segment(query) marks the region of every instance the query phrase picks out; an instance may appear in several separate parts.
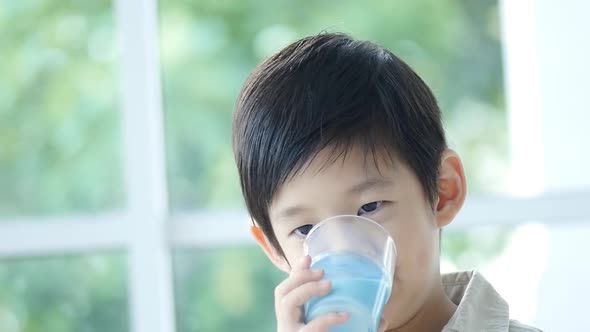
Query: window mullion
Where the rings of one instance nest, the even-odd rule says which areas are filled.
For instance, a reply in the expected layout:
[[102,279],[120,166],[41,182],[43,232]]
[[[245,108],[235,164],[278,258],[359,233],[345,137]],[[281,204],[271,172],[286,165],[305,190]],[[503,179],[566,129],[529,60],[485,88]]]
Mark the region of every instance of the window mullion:
[[175,332],[173,288],[170,251],[167,239],[167,225],[168,213],[165,152],[158,39],[157,8],[157,0],[116,0],[116,6],[120,48],[122,52],[122,60],[120,68],[122,96],[125,173],[127,196],[127,207],[131,222],[132,234],[129,261],[129,282],[132,328],[132,332]]

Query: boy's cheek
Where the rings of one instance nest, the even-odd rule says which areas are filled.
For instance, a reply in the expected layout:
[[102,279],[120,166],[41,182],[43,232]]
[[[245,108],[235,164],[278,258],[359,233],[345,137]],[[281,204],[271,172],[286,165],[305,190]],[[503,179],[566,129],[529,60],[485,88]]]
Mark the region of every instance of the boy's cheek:
[[413,234],[401,234],[397,236],[395,240],[397,249],[397,254],[395,268],[395,273],[401,280],[406,279],[411,280],[421,276],[421,274],[429,274],[434,271],[438,261],[437,250],[435,250],[435,239],[427,235],[419,235],[415,233]]

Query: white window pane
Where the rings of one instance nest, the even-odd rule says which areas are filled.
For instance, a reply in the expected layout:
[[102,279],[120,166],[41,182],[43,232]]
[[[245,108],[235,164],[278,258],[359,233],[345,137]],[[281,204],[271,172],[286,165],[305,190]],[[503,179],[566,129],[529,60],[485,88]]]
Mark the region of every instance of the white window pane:
[[[540,256],[545,258],[540,279],[532,279],[537,283],[535,298],[537,302],[531,307],[535,309],[532,316],[535,323],[546,331],[585,331],[590,330],[590,323],[587,318],[587,300],[590,293],[590,266],[587,262],[587,255],[590,251],[590,220],[580,223],[571,223],[564,221],[562,225],[553,225],[545,229],[547,245],[546,251],[538,253],[536,258]],[[531,241],[538,241],[538,237],[531,237]]]
[[234,246],[203,250],[199,249],[185,249],[176,251],[174,254],[177,332],[207,332],[230,331],[257,332],[276,332],[274,309],[274,287],[287,276],[275,268],[256,245],[240,246]]
[[117,254],[55,257],[47,258],[5,259],[0,261],[0,332],[61,332],[65,331],[112,332],[128,332],[127,275],[124,256]]
[[[590,269],[583,254],[590,251],[590,246],[587,240],[590,236],[590,226],[586,223],[569,223],[565,222],[561,225],[544,225],[540,223],[526,223],[515,227],[512,233],[503,241],[501,250],[496,254],[477,264],[478,268],[509,304],[511,317],[520,321],[548,331],[567,330],[588,330],[590,326],[584,318],[587,306],[585,294],[590,294],[590,287],[587,282],[590,277]],[[478,249],[486,246],[486,235],[473,247]],[[460,255],[465,255],[471,250],[467,249]],[[482,231],[490,228],[485,226]]]
[[67,213],[96,211],[121,207],[123,199],[123,189],[121,185],[119,118],[116,110],[118,105],[116,67],[117,57],[112,8],[110,1],[94,1],[25,0],[21,1],[2,1],[0,5],[0,31],[4,31],[0,44],[0,132],[0,216]]

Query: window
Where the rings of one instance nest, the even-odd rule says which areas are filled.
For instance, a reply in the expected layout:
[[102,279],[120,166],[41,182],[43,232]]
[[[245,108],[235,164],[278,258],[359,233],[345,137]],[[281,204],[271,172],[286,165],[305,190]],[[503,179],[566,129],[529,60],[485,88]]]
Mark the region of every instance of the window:
[[[127,271],[124,256],[118,253],[78,253],[74,255],[52,254],[47,238],[55,234],[59,238],[67,237],[67,232],[44,232],[43,228],[61,224],[60,215],[105,213],[121,209],[124,203],[123,194],[120,144],[121,140],[118,108],[117,67],[118,54],[112,5],[109,1],[93,2],[57,1],[48,0],[36,1],[0,1],[0,28],[4,33],[0,46],[0,153],[0,222],[11,231],[2,231],[0,262],[0,331],[59,331],[76,330],[99,331],[128,331]],[[19,245],[37,245],[38,251],[31,248],[18,253]],[[81,225],[89,221],[84,218],[73,218],[72,222]]]
[[[70,330],[150,332],[229,331],[274,331],[273,286],[286,277],[271,265],[250,238],[230,146],[231,116],[236,95],[247,74],[260,60],[297,38],[324,30],[342,31],[381,43],[409,62],[432,88],[441,103],[450,144],[464,157],[471,195],[454,225],[443,233],[443,271],[479,267],[511,304],[515,318],[549,329],[566,326],[580,330],[584,305],[573,295],[590,293],[585,281],[590,271],[573,258],[589,249],[584,238],[590,234],[590,179],[587,174],[588,115],[582,77],[588,77],[590,51],[581,34],[589,26],[582,14],[590,11],[586,3],[571,1],[568,6],[489,0],[454,2],[423,0],[402,3],[341,1],[215,1],[168,0],[83,2],[47,0],[0,1],[0,29],[7,32],[0,43],[0,213],[0,331],[59,331]],[[575,291],[564,291],[564,284],[577,285]],[[575,304],[566,312],[558,303]]]

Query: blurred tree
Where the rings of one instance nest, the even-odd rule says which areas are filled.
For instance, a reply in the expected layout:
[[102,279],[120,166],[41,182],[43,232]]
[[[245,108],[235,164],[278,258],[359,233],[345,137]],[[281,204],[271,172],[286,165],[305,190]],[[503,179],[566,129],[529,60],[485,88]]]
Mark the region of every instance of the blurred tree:
[[0,39],[0,143],[0,216],[67,213],[80,211],[91,212],[120,207],[122,203],[120,160],[119,118],[117,112],[117,84],[115,39],[112,8],[110,1],[1,0],[0,5],[0,29],[3,33]]
[[[501,192],[508,161],[497,0],[427,0],[401,1],[304,0],[298,1],[160,0],[160,30],[171,207],[176,211],[203,209],[213,210],[243,208],[230,145],[231,117],[234,101],[245,78],[258,62],[297,38],[324,30],[349,32],[356,37],[373,40],[390,49],[411,64],[433,89],[443,109],[450,142],[464,157],[471,192]],[[121,207],[124,202],[120,162],[121,144],[118,112],[117,51],[111,1],[0,0],[0,69],[0,216],[57,214],[79,212],[92,213]],[[76,257],[0,262],[0,330],[25,332],[92,331],[124,331],[129,330],[125,283],[126,273],[123,256],[82,256]],[[175,258],[176,303],[179,331],[274,331],[272,289],[285,276],[274,269],[257,248],[236,246],[206,250],[177,251]],[[510,230],[488,229],[445,233],[444,257],[460,268],[485,262],[501,252]]]
[[126,276],[124,256],[116,255],[89,255],[85,256],[54,257],[0,262],[0,332],[57,332],[74,331],[97,332],[121,332],[128,331],[128,312]]
[[[442,108],[451,146],[462,154],[468,175],[471,192],[502,192],[504,176],[508,164],[501,55],[497,0],[466,1],[444,1],[422,0],[403,2],[373,0],[361,2],[349,0],[264,1],[260,0],[228,1],[162,0],[160,27],[171,207],[175,210],[243,208],[230,143],[233,105],[243,81],[256,64],[282,47],[298,38],[325,30],[347,32],[359,38],[372,40],[392,50],[414,67],[433,89]],[[274,331],[272,288],[285,277],[272,266],[257,248],[229,247],[202,251],[178,251],[175,262],[178,329],[183,332],[233,331]],[[502,251],[510,230],[503,228],[486,228],[457,232],[444,232],[444,260],[455,267],[466,268],[488,261]]]
[[[35,215],[80,212],[96,212],[120,207],[122,203],[118,117],[116,110],[117,99],[116,58],[112,5],[109,1],[0,0],[0,118],[0,216]],[[125,268],[121,256],[84,256],[2,261],[0,265],[0,332],[127,331],[128,317]]]
[[241,246],[240,247],[220,248],[199,251],[193,250],[178,251],[175,256],[175,274],[177,317],[177,330],[185,332],[192,331],[243,331],[272,332],[276,331],[274,312],[274,286],[286,277],[283,272],[276,270],[257,247]]
[[172,209],[181,210],[200,208],[240,208],[242,203],[230,146],[231,116],[235,99],[248,72],[265,57],[298,38],[325,30],[350,32],[356,37],[375,41],[392,50],[412,65],[434,90],[443,110],[451,145],[462,153],[470,182],[470,191],[497,192],[504,188],[503,178],[508,164],[501,53],[499,35],[497,2],[492,0],[470,1],[443,1],[421,0],[404,3],[391,1],[292,1],[284,0],[272,1],[248,0],[239,2],[217,1],[163,0],[161,4],[161,41],[168,148],[170,194]]

